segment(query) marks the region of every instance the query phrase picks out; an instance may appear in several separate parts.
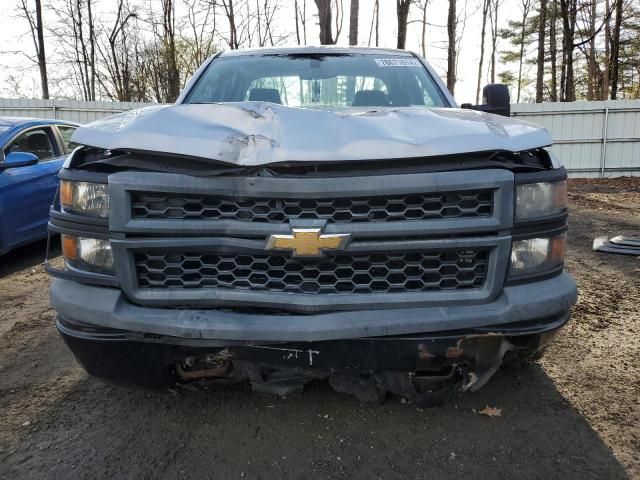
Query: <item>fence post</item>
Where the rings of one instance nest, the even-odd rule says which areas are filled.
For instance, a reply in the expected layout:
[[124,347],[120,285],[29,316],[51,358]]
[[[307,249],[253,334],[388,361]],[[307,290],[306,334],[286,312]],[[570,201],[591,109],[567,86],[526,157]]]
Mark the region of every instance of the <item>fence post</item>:
[[606,168],[606,153],[608,130],[608,125],[609,107],[606,105],[604,113],[603,125],[602,148],[601,158],[600,167],[601,165],[600,177],[604,179]]
[[53,119],[57,119],[56,109],[55,100],[52,105],[52,111]]

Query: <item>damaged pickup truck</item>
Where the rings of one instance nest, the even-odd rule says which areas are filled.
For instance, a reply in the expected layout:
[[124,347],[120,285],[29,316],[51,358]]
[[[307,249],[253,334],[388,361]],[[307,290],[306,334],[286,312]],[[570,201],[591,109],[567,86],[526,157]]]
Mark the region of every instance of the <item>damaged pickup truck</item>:
[[567,225],[566,172],[547,148],[553,142],[545,129],[509,118],[508,90],[499,84],[485,87],[485,104],[460,109],[430,66],[410,52],[378,49],[299,48],[225,52],[212,57],[198,70],[174,105],[151,107],[116,115],[78,129],[72,140],[79,144],[61,171],[59,194],[51,212],[50,231],[61,234],[64,267],[47,266],[52,275],[51,298],[61,335],[88,373],[106,381],[157,388],[248,381],[256,391],[285,395],[316,379],[327,379],[336,391],[355,394],[362,401],[382,402],[388,392],[414,400],[420,407],[440,404],[457,391],[475,390],[485,384],[502,362],[538,353],[568,320],[577,295],[575,283],[563,269]]

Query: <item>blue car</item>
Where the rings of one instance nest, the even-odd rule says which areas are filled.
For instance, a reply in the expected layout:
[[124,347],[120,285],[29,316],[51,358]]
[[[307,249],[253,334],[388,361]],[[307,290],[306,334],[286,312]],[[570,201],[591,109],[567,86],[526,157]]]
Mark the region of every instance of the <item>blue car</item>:
[[12,117],[0,117],[0,255],[4,254],[15,247],[41,239],[46,237],[49,209],[54,197],[58,182],[58,173],[66,157],[75,146],[70,139],[78,124],[62,121]]

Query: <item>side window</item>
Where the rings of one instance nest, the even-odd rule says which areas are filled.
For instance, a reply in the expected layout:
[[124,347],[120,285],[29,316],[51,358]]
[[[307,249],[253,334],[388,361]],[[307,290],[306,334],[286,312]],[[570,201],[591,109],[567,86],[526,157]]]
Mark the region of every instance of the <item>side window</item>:
[[71,153],[79,144],[75,143],[76,142],[71,142],[71,138],[77,127],[58,125],[57,128],[62,138],[63,144],[64,149],[67,154]]
[[413,100],[412,104],[417,104],[424,105],[430,107],[436,106],[440,104],[438,100],[439,94],[435,89],[433,82],[426,82],[422,76],[416,76],[417,83],[419,84],[420,94],[422,98],[420,103],[416,102],[417,98]]
[[12,152],[27,152],[35,154],[42,162],[56,157],[56,151],[54,148],[52,140],[52,131],[47,127],[43,128],[31,129],[17,137],[14,141],[5,148],[5,155]]

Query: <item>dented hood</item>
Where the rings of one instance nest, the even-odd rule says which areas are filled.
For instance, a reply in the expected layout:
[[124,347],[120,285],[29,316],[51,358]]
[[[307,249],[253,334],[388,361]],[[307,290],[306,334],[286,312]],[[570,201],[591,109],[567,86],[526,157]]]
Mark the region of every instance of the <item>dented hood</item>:
[[242,102],[219,104],[185,104],[149,107],[112,116],[77,129],[72,140],[77,143],[100,148],[157,152],[197,157],[245,166],[253,166],[279,162],[312,162],[410,158],[496,150],[519,151],[551,145],[552,139],[546,129],[524,122],[476,111],[447,108],[434,109],[422,107],[398,108],[352,108],[336,111],[296,108],[261,102]]

